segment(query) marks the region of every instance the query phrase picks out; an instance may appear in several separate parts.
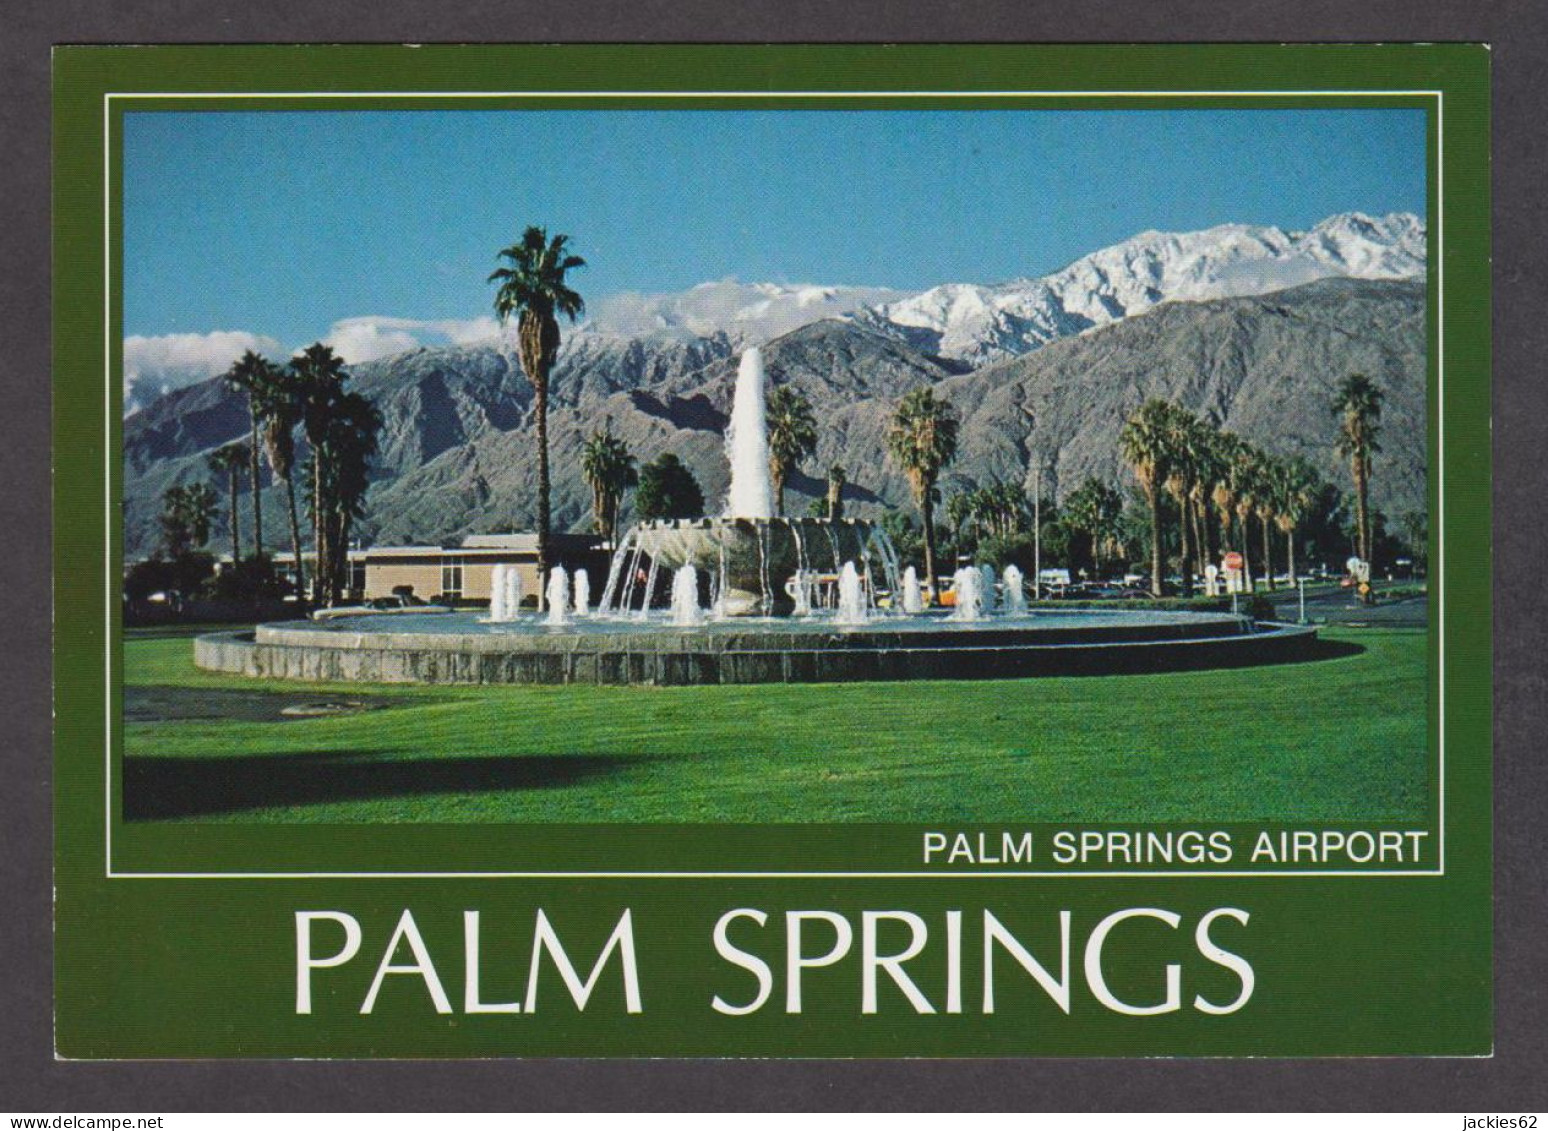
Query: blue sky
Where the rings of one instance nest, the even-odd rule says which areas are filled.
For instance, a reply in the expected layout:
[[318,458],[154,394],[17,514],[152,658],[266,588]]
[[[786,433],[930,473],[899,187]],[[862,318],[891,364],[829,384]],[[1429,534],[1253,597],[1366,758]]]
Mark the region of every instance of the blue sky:
[[371,315],[420,320],[473,320],[490,312],[493,256],[530,222],[568,233],[589,265],[574,278],[584,295],[677,290],[711,279],[889,286],[914,290],[949,281],[991,282],[1052,271],[1081,255],[1146,229],[1190,230],[1230,221],[1304,228],[1336,211],[1425,213],[1425,123],[1420,111],[627,111],[562,111],[133,113],[124,120],[125,334],[148,337],[242,331],[294,348],[324,335],[339,320]]

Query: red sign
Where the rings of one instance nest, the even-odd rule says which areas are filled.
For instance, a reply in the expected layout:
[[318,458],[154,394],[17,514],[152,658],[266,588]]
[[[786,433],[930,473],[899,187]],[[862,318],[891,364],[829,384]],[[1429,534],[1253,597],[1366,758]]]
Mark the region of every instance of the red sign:
[[1227,552],[1223,557],[1223,564],[1225,569],[1229,571],[1241,571],[1244,564],[1243,556],[1240,553],[1234,552]]

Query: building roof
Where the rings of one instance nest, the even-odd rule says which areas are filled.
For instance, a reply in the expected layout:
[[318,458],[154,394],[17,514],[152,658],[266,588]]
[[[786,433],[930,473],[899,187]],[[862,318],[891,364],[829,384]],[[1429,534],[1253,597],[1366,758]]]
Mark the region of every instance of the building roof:
[[491,549],[536,551],[538,542],[537,533],[523,532],[521,533],[487,534],[469,534],[462,539],[461,547],[469,549]]

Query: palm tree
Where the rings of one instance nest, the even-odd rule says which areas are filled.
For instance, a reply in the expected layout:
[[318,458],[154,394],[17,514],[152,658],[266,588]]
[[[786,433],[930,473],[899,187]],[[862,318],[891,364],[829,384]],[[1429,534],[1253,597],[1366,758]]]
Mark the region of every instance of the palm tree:
[[976,491],[958,491],[946,498],[944,510],[948,526],[954,533],[956,543],[960,546],[967,545],[970,523],[974,528],[973,533],[975,542],[978,533],[976,529],[978,521],[975,499]]
[[1149,505],[1152,549],[1151,556],[1152,592],[1157,598],[1163,595],[1162,508],[1161,502],[1164,485],[1171,474],[1169,462],[1173,449],[1173,408],[1167,402],[1153,398],[1140,407],[1126,422],[1119,435],[1120,455],[1133,471]]
[[[493,306],[503,324],[515,315],[518,322],[518,354],[523,369],[533,386],[538,455],[538,528],[537,565],[540,577],[547,577],[551,518],[547,417],[549,377],[561,343],[557,315],[574,321],[585,311],[582,297],[565,284],[566,273],[586,265],[581,257],[567,254],[568,236],[559,234],[550,239],[544,227],[528,226],[520,242],[500,251],[497,256],[510,264],[493,271],[487,281],[500,283]],[[544,586],[539,586],[538,602],[542,608]]]
[[241,562],[239,499],[240,481],[250,462],[250,452],[246,445],[239,443],[230,443],[214,450],[206,458],[206,464],[210,471],[218,477],[224,476],[228,480],[230,507],[229,523],[231,538],[233,568]]
[[1167,477],[1164,485],[1178,507],[1182,591],[1185,596],[1191,594],[1193,586],[1192,566],[1198,541],[1198,525],[1192,522],[1192,502],[1203,459],[1202,452],[1205,442],[1201,433],[1204,424],[1195,416],[1179,406],[1172,406],[1171,411]]
[[582,473],[592,493],[594,524],[597,533],[611,544],[616,544],[619,512],[624,491],[638,483],[635,459],[625,442],[611,433],[610,424],[607,429],[594,432],[583,447],[581,461]]
[[[1243,585],[1249,593],[1253,588],[1253,570],[1251,562],[1251,518],[1258,510],[1264,490],[1261,462],[1262,456],[1258,449],[1244,441],[1238,441],[1232,448],[1232,464],[1230,472],[1233,497],[1233,507],[1237,521],[1243,564]],[[1263,562],[1265,572],[1271,572],[1270,563]]]
[[827,478],[826,516],[829,521],[837,521],[842,517],[843,509],[842,491],[847,482],[847,471],[842,465],[834,464],[828,469]]
[[339,404],[347,377],[342,360],[319,341],[292,359],[291,367],[295,377],[295,397],[299,406],[302,429],[311,452],[309,506],[313,528],[314,559],[313,602],[321,605],[327,597],[329,579],[333,576],[332,559],[333,548],[328,539],[329,530],[327,496],[329,481],[327,466],[332,456],[329,447],[333,417]]
[[1320,482],[1316,472],[1303,457],[1298,456],[1278,463],[1275,484],[1275,521],[1287,540],[1287,571],[1290,585],[1295,586],[1298,580],[1295,547],[1297,529],[1305,519],[1318,494]]
[[1219,429],[1211,422],[1200,420],[1193,438],[1192,452],[1195,473],[1189,499],[1192,520],[1195,524],[1195,539],[1199,574],[1204,575],[1215,556],[1213,551],[1214,531],[1210,510],[1215,501],[1215,493],[1226,473],[1223,466]]
[[215,492],[207,483],[198,482],[170,487],[162,495],[163,509],[159,519],[163,541],[163,548],[168,558],[175,561],[202,547],[209,539],[218,498]]
[[348,576],[348,554],[353,522],[361,516],[368,487],[370,462],[377,450],[377,439],[382,423],[381,415],[369,400],[357,393],[347,392],[339,397],[331,415],[324,449],[330,457],[324,469],[328,479],[327,501],[328,543],[332,549],[326,580],[330,602],[337,600]]
[[766,405],[766,422],[771,482],[774,490],[776,515],[784,514],[784,489],[788,476],[799,467],[800,462],[814,451],[817,439],[816,424],[810,401],[792,386],[779,386],[770,391]]
[[303,418],[302,381],[294,369],[275,366],[262,385],[259,400],[260,438],[272,475],[285,483],[293,557],[294,590],[298,601],[304,601],[306,592],[295,485],[296,457],[295,429]]
[[935,542],[933,515],[936,483],[942,470],[954,459],[957,451],[960,423],[949,402],[937,397],[931,387],[922,387],[905,394],[894,413],[888,435],[888,450],[907,476],[922,517],[924,541],[927,592],[932,602],[936,593]]
[[1088,535],[1094,576],[1100,579],[1104,546],[1113,539],[1123,507],[1123,499],[1119,492],[1101,480],[1091,476],[1067,497],[1061,511],[1061,521],[1067,529]]
[[253,536],[254,556],[260,560],[263,556],[262,512],[261,503],[260,429],[262,422],[262,407],[267,388],[275,380],[278,370],[272,363],[252,350],[248,350],[222,377],[230,388],[246,393],[249,413],[250,435],[247,450],[249,457],[249,474],[252,488]]
[[1426,571],[1428,567],[1428,515],[1423,509],[1405,512],[1400,521],[1409,549],[1417,566]]
[[1262,538],[1263,579],[1267,588],[1272,591],[1276,588],[1272,559],[1271,531],[1278,517],[1277,507],[1279,499],[1281,470],[1279,462],[1269,455],[1259,452],[1254,471],[1255,476],[1252,493],[1253,512],[1259,521]]
[[1347,377],[1340,385],[1334,399],[1333,413],[1341,418],[1337,449],[1339,455],[1349,459],[1356,497],[1356,553],[1363,561],[1370,562],[1371,547],[1371,527],[1368,501],[1372,454],[1381,450],[1377,442],[1384,393],[1365,376],[1357,373]]
[[1211,498],[1220,515],[1221,551],[1233,548],[1233,520],[1241,470],[1243,466],[1242,455],[1246,444],[1235,433],[1220,431],[1215,434],[1212,449],[1212,461],[1215,478],[1211,490]]

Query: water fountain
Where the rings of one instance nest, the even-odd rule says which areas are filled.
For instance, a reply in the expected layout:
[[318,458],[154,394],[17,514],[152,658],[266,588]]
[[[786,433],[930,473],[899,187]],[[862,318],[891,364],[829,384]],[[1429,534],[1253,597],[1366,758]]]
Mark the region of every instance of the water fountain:
[[1002,574],[1003,594],[1001,605],[1004,612],[1011,616],[1021,616],[1027,614],[1027,602],[1024,584],[1024,576],[1020,568],[1013,564],[1008,564]]
[[[207,670],[296,679],[403,682],[688,684],[1015,677],[1097,671],[1222,666],[1306,657],[1315,643],[1315,628],[1254,622],[1231,612],[1182,612],[1120,608],[1027,611],[1024,577],[1010,565],[999,579],[988,567],[964,566],[954,574],[955,608],[947,614],[925,608],[915,566],[900,570],[894,548],[877,523],[774,517],[765,430],[762,357],[754,348],[742,355],[726,444],[732,481],[723,517],[638,523],[619,543],[595,611],[584,572],[555,567],[546,580],[547,616],[519,617],[523,590],[516,566],[502,563],[493,570],[489,613],[343,615],[320,621],[261,624],[252,632],[210,633],[194,641],[195,662]],[[660,606],[662,570],[669,572],[668,603]],[[709,594],[709,615],[701,602],[701,577]]]
[[562,627],[568,625],[571,619],[568,575],[563,566],[557,566],[550,571],[546,593],[548,608],[546,623],[551,627]]
[[731,467],[731,484],[726,507],[727,515],[751,519],[768,519],[774,516],[773,490],[769,469],[770,455],[767,437],[765,406],[766,379],[761,350],[755,346],[744,352],[740,360],[733,401],[733,408],[725,438],[726,449]]
[[492,568],[491,579],[491,602],[488,620],[493,623],[500,623],[507,619],[505,604],[504,575],[507,566],[503,564],[497,564]]
[[626,533],[615,552],[599,608],[604,614],[631,610],[654,599],[653,587],[633,584],[643,561],[673,570],[690,563],[712,578],[717,617],[793,615],[802,601],[790,579],[839,574],[845,561],[856,562],[868,585],[896,592],[899,583],[896,554],[884,531],[870,522],[854,519],[791,518],[775,516],[765,417],[765,375],[761,351],[754,347],[743,354],[739,367],[726,445],[732,478],[723,517],[641,522]]
[[982,620],[985,614],[984,603],[984,586],[983,575],[977,567],[966,566],[956,570],[953,580],[953,589],[955,604],[950,616],[951,620],[971,622]]
[[519,612],[522,594],[522,585],[519,572],[513,564],[498,564],[493,567],[491,578],[491,599],[490,610],[487,620],[492,623],[507,623],[513,621]]
[[704,624],[704,613],[699,603],[698,570],[690,563],[677,568],[673,576],[671,591],[671,623],[676,627],[694,627]]
[[843,564],[838,581],[838,601],[836,622],[845,626],[863,625],[870,620],[870,612],[864,587],[854,562],[848,561]]

